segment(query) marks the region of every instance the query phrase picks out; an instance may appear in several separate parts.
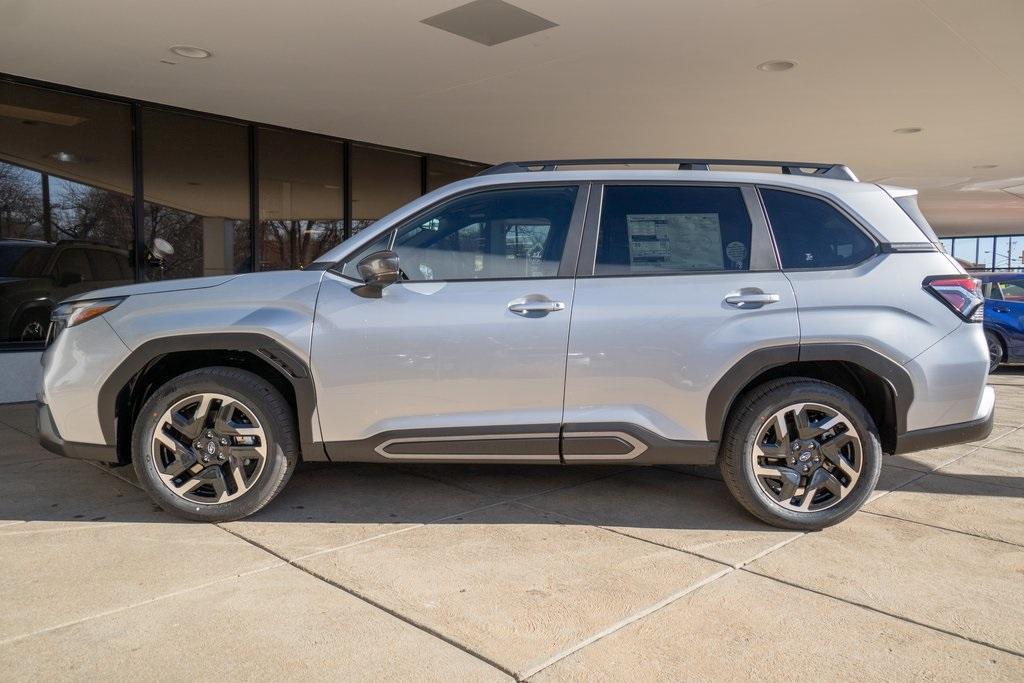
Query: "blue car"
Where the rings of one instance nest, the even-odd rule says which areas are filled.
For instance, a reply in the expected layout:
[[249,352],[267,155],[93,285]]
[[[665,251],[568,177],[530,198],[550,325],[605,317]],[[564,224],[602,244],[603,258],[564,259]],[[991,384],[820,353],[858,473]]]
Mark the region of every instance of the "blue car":
[[1024,273],[986,273],[975,275],[982,282],[985,299],[984,314],[984,330],[989,350],[990,372],[995,370],[1002,363],[1024,363]]

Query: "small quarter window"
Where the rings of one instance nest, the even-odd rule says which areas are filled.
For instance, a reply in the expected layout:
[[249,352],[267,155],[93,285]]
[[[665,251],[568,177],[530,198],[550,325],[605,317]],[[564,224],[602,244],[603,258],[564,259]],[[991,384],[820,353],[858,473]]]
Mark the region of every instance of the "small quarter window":
[[739,188],[699,186],[630,186],[607,186],[604,191],[595,270],[596,275],[666,274],[691,272],[740,271],[749,269],[751,223]]
[[875,253],[875,244],[857,226],[834,207],[823,200],[797,193],[763,188],[761,193],[779,253],[783,269],[822,269],[852,266],[865,260]]

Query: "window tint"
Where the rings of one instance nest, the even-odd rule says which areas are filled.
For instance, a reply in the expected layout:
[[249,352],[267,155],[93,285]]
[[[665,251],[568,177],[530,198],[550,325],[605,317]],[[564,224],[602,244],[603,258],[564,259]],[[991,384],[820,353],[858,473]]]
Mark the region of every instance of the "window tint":
[[796,193],[777,190],[761,189],[762,195],[783,268],[838,268],[856,264],[870,257],[875,251],[875,244],[855,225],[835,208],[822,200]]
[[1024,301],[1024,281],[1020,280],[1013,280],[998,283],[1001,295],[999,298],[1010,301]]
[[605,188],[599,234],[595,273],[599,275],[744,270],[749,268],[751,225],[741,192],[738,188],[687,186],[611,186]]
[[577,187],[542,187],[482,192],[457,199],[399,231],[395,243],[404,275],[411,281],[469,279],[504,279],[553,277],[557,274],[577,192]]
[[2,242],[0,246],[0,277],[39,277],[45,275],[44,271],[50,256],[50,246],[40,247],[26,246],[13,242]]
[[88,256],[93,276],[93,279],[101,281],[117,281],[123,279],[119,266],[114,253],[100,250],[88,250]]
[[85,249],[66,249],[58,258],[56,266],[57,272],[64,275],[71,274],[76,274],[81,275],[83,281],[89,281],[94,279],[91,270]]

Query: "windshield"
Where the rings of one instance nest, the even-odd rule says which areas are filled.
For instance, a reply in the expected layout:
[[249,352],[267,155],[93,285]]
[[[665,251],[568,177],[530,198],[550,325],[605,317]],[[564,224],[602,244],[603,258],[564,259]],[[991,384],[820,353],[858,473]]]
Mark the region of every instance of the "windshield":
[[12,244],[0,245],[0,277],[41,277],[48,260],[49,253],[51,248],[47,246]]

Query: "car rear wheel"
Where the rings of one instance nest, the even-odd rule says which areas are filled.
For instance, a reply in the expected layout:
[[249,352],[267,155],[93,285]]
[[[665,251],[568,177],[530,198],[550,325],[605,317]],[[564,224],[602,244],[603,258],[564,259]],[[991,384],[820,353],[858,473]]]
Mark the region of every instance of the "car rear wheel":
[[985,331],[985,335],[989,356],[989,373],[994,372],[1003,361],[1005,354],[1005,349],[999,337],[990,331]]
[[192,520],[220,522],[242,518],[261,509],[273,499],[289,479],[299,459],[298,439],[291,409],[282,395],[271,385],[258,376],[238,368],[212,367],[185,373],[164,384],[147,400],[136,422],[133,438],[133,464],[139,479],[157,503],[164,509]]
[[730,420],[720,455],[720,465],[724,480],[735,497],[748,511],[769,524],[789,529],[816,530],[845,520],[865,503],[876,485],[881,466],[881,449],[877,428],[864,407],[849,393],[837,386],[817,380],[797,378],[772,381],[745,394]]

